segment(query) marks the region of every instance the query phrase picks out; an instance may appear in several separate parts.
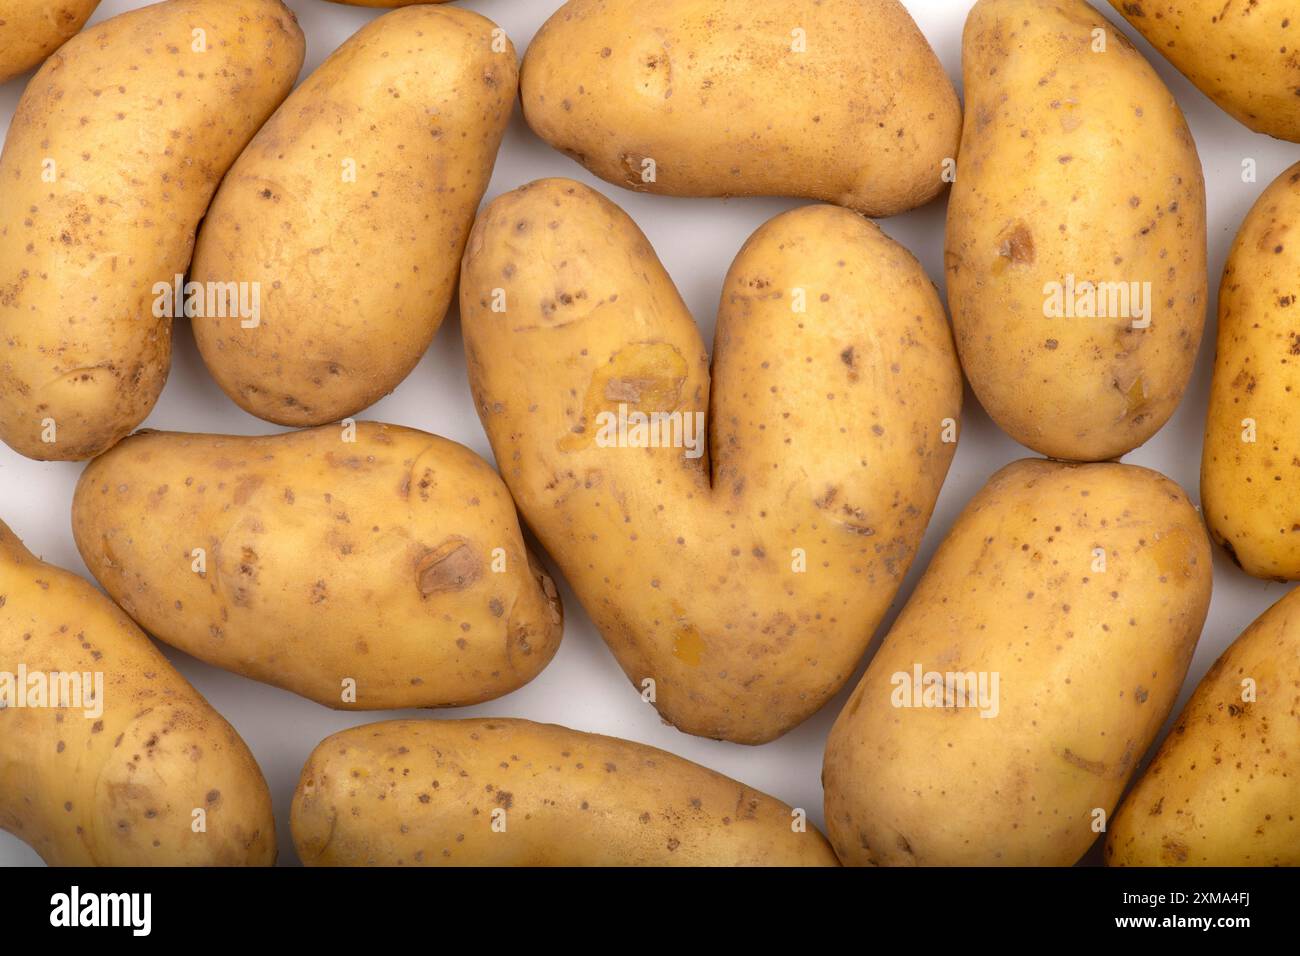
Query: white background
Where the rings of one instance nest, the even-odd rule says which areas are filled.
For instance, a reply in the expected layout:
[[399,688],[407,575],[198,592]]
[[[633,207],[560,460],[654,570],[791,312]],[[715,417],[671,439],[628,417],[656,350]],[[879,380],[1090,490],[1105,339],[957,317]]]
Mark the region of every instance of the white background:
[[[164,647],[179,669],[236,728],[248,743],[268,779],[275,805],[281,864],[297,864],[287,824],[291,795],[306,756],[322,738],[345,727],[391,717],[515,716],[628,738],[673,751],[805,809],[822,826],[821,760],[825,737],[855,679],[817,715],[779,740],[757,748],[690,737],[664,725],[627,680],[558,573],[566,614],[565,638],[555,660],[536,680],[511,695],[477,707],[437,712],[342,713],[206,665]],[[1210,290],[1206,334],[1191,385],[1174,418],[1147,444],[1124,460],[1157,469],[1177,481],[1197,500],[1201,440],[1212,361],[1218,280],[1234,233],[1256,197],[1279,172],[1300,158],[1300,147],[1253,134],[1211,103],[1146,44],[1103,0],[1095,0],[1155,65],[1185,111],[1202,157],[1208,194]],[[636,194],[602,182],[531,134],[516,108],[485,201],[538,177],[567,176],[591,184],[623,207],[645,231],[710,341],[724,273],[750,232],[772,216],[801,203],[783,199],[679,199]],[[491,461],[491,450],[475,415],[466,377],[455,307],[417,370],[394,392],[359,417],[424,429],[460,441]],[[73,543],[69,505],[82,464],[29,462],[0,444],[0,517],[43,559],[89,577]],[[1031,453],[994,427],[968,390],[958,450],[918,558],[876,640],[881,638],[962,506],[1000,466]],[[280,430],[241,411],[214,385],[198,355],[187,323],[177,322],[172,372],[148,428],[261,435]],[[1210,664],[1247,624],[1285,593],[1286,586],[1248,578],[1216,548],[1213,598],[1208,621],[1174,715]],[[303,77],[362,25],[383,12],[311,0],[288,0],[308,38]],[[960,90],[960,31],[973,0],[903,0]],[[944,199],[881,223],[888,233],[914,252],[943,291]],[[561,4],[560,0],[460,0],[506,29],[521,56],[538,27]],[[38,856],[10,834],[0,832],[0,865],[40,864]],[[6,129],[28,76],[0,85],[0,130]],[[104,0],[92,23],[145,4],[144,0]],[[1257,183],[1243,183],[1240,167],[1247,156],[1258,161]],[[784,0],[754,0],[754,6],[786,7]]]

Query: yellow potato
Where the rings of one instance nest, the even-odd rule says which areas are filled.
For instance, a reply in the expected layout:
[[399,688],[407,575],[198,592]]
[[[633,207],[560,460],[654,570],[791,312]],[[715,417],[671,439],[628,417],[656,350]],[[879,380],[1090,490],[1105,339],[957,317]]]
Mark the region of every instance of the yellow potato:
[[1090,847],[1175,702],[1206,615],[1211,591],[1211,549],[1196,512],[1178,485],[1147,469],[1112,463],[1082,465],[1023,459],[997,472],[960,515],[830,732],[823,771],[828,834],[845,864],[912,865],[1071,865]]
[[1300,579],[1300,516],[1294,503],[1300,490],[1300,413],[1294,408],[1300,388],[1300,331],[1293,319],[1298,308],[1295,278],[1300,268],[1300,242],[1289,232],[1300,217],[1300,167],[1299,163],[1284,172],[1265,191],[1245,219],[1229,253],[1219,291],[1217,350],[1202,454],[1201,493],[1204,516],[1213,538],[1225,547],[1242,570],[1257,577],[1290,580]]
[[945,161],[955,157],[961,121],[959,101],[942,65],[898,0],[789,0],[769,5],[737,0],[569,0],[542,26],[525,54],[520,90],[526,119],[537,134],[605,180],[632,189],[678,196],[784,195],[834,202],[871,216],[891,215],[928,202],[944,188]]
[[545,866],[837,866],[828,843],[798,810],[713,771],[647,745],[523,720],[483,719],[450,721],[398,720],[355,727],[326,738],[308,758],[294,796],[291,823],[297,853],[306,865],[453,866],[478,865]]
[[455,291],[461,256],[518,91],[515,50],[491,21],[466,10],[420,6],[379,17],[346,42],[287,99],[228,173],[199,234],[192,273],[194,281],[231,288],[246,282],[255,310],[219,309],[193,317],[194,335],[207,366],[226,393],[250,413],[280,424],[315,425],[353,415],[394,389],[420,360],[444,317]]
[[163,386],[170,361],[171,312],[164,292],[188,268],[195,230],[222,175],[290,88],[304,58],[304,38],[291,12],[277,0],[170,0],[116,16],[73,38],[46,62],[20,99],[0,162],[0,438],[21,454],[37,459],[87,459],[111,446],[147,417]]
[[128,617],[81,577],[35,559],[6,525],[0,522],[0,827],[28,842],[50,866],[229,865],[271,865],[277,855],[270,795],[258,766],[235,730],[183,679]]
[[1175,100],[1146,61],[1114,27],[1083,0],[978,0],[968,17],[963,42],[966,109],[957,180],[949,200],[946,245],[948,296],[959,355],[975,394],[993,419],[1016,440],[1045,455],[1079,461],[1119,457],[1149,439],[1171,415],[1188,383],[1203,328],[1207,286],[1204,184],[1195,145]]
[[374,8],[393,8],[421,4],[433,4],[449,2],[449,0],[330,0],[330,2],[346,5]]
[[1295,142],[1300,141],[1300,114],[1296,99],[1300,91],[1300,62],[1295,57],[1296,31],[1300,29],[1300,3],[1295,0],[1238,0],[1111,0],[1111,4],[1163,55],[1211,100],[1252,130]]
[[527,552],[509,493],[490,466],[466,448],[421,431],[374,423],[359,423],[352,442],[347,428],[327,427],[261,438],[146,432],[131,437],[86,467],[73,499],[73,532],[87,567],[121,606],[156,637],[209,663],[292,691],[331,707],[360,710],[467,705],[498,697],[527,683],[552,659],[562,634],[561,606],[553,584]]
[[1231,645],[1205,675],[1148,769],[1130,792],[1110,828],[1104,855],[1109,865],[1300,866],[1300,682],[1300,591],[1293,590],[1264,613]]
[[80,30],[99,4],[100,0],[0,0],[0,82],[4,82],[39,65],[62,44]]
[[[461,312],[470,379],[484,427],[519,508],[571,583],[628,677],[668,721],[687,733],[748,743],[770,741],[814,713],[848,680],[912,560],[953,454],[961,397],[960,375],[941,303],[917,261],[866,219],[834,206],[811,206],[780,215],[756,231],[734,262],[723,286],[710,388],[709,359],[694,322],[645,237],[620,209],[584,185],[561,179],[538,182],[498,198],[482,213],[469,242],[461,280]],[[654,429],[637,429],[637,415],[656,416]]]

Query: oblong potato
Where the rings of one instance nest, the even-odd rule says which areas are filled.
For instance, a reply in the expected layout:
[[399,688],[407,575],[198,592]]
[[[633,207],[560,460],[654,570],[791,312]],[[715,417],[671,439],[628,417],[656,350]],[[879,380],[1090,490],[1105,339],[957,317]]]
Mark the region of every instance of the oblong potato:
[[[0,522],[0,826],[27,842],[50,866],[271,865],[277,855],[270,795],[261,772],[240,736],[172,666],[128,617],[83,578],[34,558],[7,526]],[[36,686],[56,686],[70,694],[55,708],[52,693],[38,703]]]
[[162,292],[188,269],[195,231],[224,172],[291,87],[304,58],[304,38],[291,12],[278,0],[170,0],[116,16],[68,40],[29,83],[18,106],[0,158],[0,365],[0,439],[31,459],[86,459],[113,445],[146,417],[163,387],[170,363],[171,310]]
[[1227,259],[1219,291],[1217,346],[1201,463],[1201,498],[1205,519],[1214,540],[1223,545],[1241,568],[1255,577],[1288,580],[1300,579],[1300,517],[1294,504],[1300,492],[1300,413],[1294,408],[1300,387],[1300,333],[1295,324],[1296,295],[1295,278],[1300,269],[1300,242],[1291,241],[1290,231],[1300,218],[1300,163],[1281,174],[1260,197],[1243,221]]
[[191,278],[203,284],[247,283],[261,291],[257,316],[201,314],[192,319],[196,342],[210,372],[230,397],[252,414],[285,425],[316,425],[356,414],[395,388],[413,369],[434,336],[454,295],[463,248],[488,180],[518,90],[515,50],[491,21],[466,10],[422,6],[383,15],[354,34],[295,91],[255,137],[226,177],[199,234]]
[[456,706],[492,699],[524,685],[543,669],[557,650],[562,628],[560,603],[552,582],[528,554],[508,491],[489,465],[463,446],[417,430],[375,423],[357,423],[353,442],[346,428],[328,427],[261,438],[140,432],[90,464],[80,478],[73,504],[73,533],[87,567],[121,606],[156,637],[210,663],[342,709]]
[[[760,227],[735,260],[724,282],[712,372],[697,327],[645,237],[623,211],[584,185],[545,179],[496,199],[479,217],[466,254],[461,280],[461,313],[470,380],[485,429],[520,510],[561,567],[630,680],[672,724],[689,733],[753,744],[773,739],[814,713],[848,680],[904,576],[932,511],[955,446],[961,398],[960,374],[939,297],[917,261],[870,222],[842,208],[820,205],[790,211]],[[661,416],[660,439],[629,431],[637,415]]]
[[1293,0],[1275,0],[1262,4],[1258,2],[1231,3],[1220,0],[1110,0],[1112,4],[1155,48],[1217,105],[1253,131],[1300,143],[1300,114],[1295,101],[1300,92],[1300,64],[1294,55],[1294,27],[1300,27],[1300,4]]
[[828,836],[845,864],[914,865],[1071,865],[1088,849],[1175,702],[1208,609],[1211,590],[1210,546],[1193,505],[1175,483],[1148,469],[1112,463],[1081,465],[1025,459],[1000,469],[963,510],[831,730],[823,768]]
[[79,31],[97,7],[101,0],[0,0],[0,82],[4,82],[37,66],[68,39]]
[[978,0],[965,25],[962,56],[967,103],[957,179],[949,200],[945,254],[949,303],[958,350],[973,391],[995,422],[1018,441],[1048,457],[1097,461],[1120,456],[1148,440],[1170,417],[1188,384],[1203,328],[1207,285],[1204,183],[1197,151],[1180,109],[1155,72],[1123,35],[1083,0]]
[[1127,796],[1109,830],[1104,854],[1109,865],[1300,866],[1300,681],[1300,591],[1292,590],[1248,627],[1206,673],[1148,769]]
[[525,54],[520,90],[526,120],[539,136],[609,182],[632,189],[677,196],[783,195],[834,202],[871,216],[890,216],[930,201],[945,187],[944,162],[955,156],[962,115],[957,96],[937,57],[900,2],[893,0],[790,0],[760,8],[747,0],[569,0],[541,27]]
[[329,737],[314,750],[303,769],[292,805],[291,826],[298,855],[306,865],[452,866],[479,865],[542,866],[838,866],[827,840],[786,804],[720,774],[651,746],[524,720],[480,719],[451,721],[399,720],[354,727]]

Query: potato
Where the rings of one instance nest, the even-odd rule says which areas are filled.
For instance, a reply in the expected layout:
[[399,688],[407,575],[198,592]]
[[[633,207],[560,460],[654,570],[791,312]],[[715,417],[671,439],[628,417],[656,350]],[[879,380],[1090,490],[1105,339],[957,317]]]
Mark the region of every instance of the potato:
[[85,459],[110,447],[145,418],[162,389],[169,367],[171,314],[165,293],[188,268],[195,230],[223,173],[290,88],[303,60],[305,40],[291,12],[277,0],[171,0],[114,17],[73,38],[48,60],[20,99],[0,160],[0,431],[0,438],[21,454],[38,459]]
[[1293,590],[1264,613],[1234,642],[1207,672],[1147,771],[1129,793],[1109,831],[1104,855],[1109,865],[1300,866],[1300,670],[1300,591]]
[[518,88],[515,50],[491,21],[466,10],[423,6],[380,16],[346,42],[287,99],[228,173],[198,236],[192,278],[205,285],[246,283],[259,292],[256,317],[229,308],[193,318],[195,338],[208,368],[227,394],[250,413],[280,424],[315,425],[356,414],[395,388],[413,369],[434,336],[454,295],[463,247],[488,181]]
[[461,314],[471,386],[496,459],[522,513],[561,568],[632,682],[669,722],[688,733],[746,743],[771,741],[815,712],[849,679],[915,554],[953,453],[961,398],[960,374],[938,294],[914,258],[867,220],[835,206],[810,206],[777,216],[752,235],[725,279],[717,327],[711,396],[708,356],[694,322],[643,234],[623,211],[580,183],[543,180],[498,198],[482,213],[471,237],[462,272]]
[[520,687],[539,673],[555,654],[562,632],[561,605],[552,582],[528,554],[509,493],[490,466],[466,448],[424,432],[374,422],[346,428],[328,427],[262,438],[147,432],[129,438],[85,468],[73,502],[73,529],[78,548],[91,572],[122,607],[156,637],[209,663],[292,691],[334,708],[363,710],[466,705],[492,699]]
[[330,2],[353,6],[375,8],[393,8],[419,4],[442,3],[449,2],[449,0],[330,0]]
[[1300,528],[1294,503],[1300,491],[1300,414],[1293,409],[1300,386],[1300,336],[1293,319],[1296,303],[1295,277],[1300,267],[1300,242],[1292,242],[1289,231],[1300,217],[1300,167],[1297,163],[1278,177],[1260,197],[1243,223],[1228,256],[1219,292],[1217,349],[1209,403],[1201,469],[1201,496],[1205,519],[1213,539],[1224,546],[1242,570],[1257,577],[1287,580],[1300,579]]
[[239,735],[167,661],[124,613],[82,578],[34,558],[7,526],[0,522],[0,826],[26,842],[51,866],[226,865],[271,865],[277,855],[271,799],[260,770]]
[[451,721],[397,720],[355,727],[326,738],[308,758],[293,798],[291,826],[298,854],[306,865],[721,866],[837,866],[827,841],[796,811],[777,800],[711,770],[647,745],[523,720],[484,719]]
[[1000,470],[963,510],[831,730],[823,770],[827,831],[839,857],[847,864],[912,865],[1071,865],[1088,849],[1174,704],[1205,618],[1211,593],[1211,548],[1194,509],[1178,485],[1147,469],[1112,463],[1078,465],[1024,459]]
[[1179,108],[1150,65],[1115,28],[1083,0],[978,0],[965,24],[963,58],[967,106],[957,179],[949,201],[946,243],[948,298],[959,355],[977,398],[993,419],[1016,440],[1045,455],[1079,461],[1119,457],[1149,439],[1172,414],[1189,380],[1203,327],[1207,284],[1204,184],[1196,149]]
[[943,66],[898,0],[795,0],[761,5],[741,0],[570,0],[543,25],[526,52],[520,84],[526,121],[539,136],[609,182],[632,189],[677,196],[785,195],[833,202],[873,216],[890,216],[930,201],[944,188],[945,161],[956,156],[961,107]]
[[97,7],[101,0],[0,0],[0,82],[4,82],[39,65],[64,42],[79,31]]
[[1296,97],[1300,91],[1300,65],[1294,56],[1294,29],[1300,29],[1300,5],[1293,0],[1279,0],[1261,5],[1257,0],[1233,4],[1224,0],[1111,0],[1111,4],[1164,56],[1211,100],[1253,131],[1300,143],[1300,114],[1296,108]]

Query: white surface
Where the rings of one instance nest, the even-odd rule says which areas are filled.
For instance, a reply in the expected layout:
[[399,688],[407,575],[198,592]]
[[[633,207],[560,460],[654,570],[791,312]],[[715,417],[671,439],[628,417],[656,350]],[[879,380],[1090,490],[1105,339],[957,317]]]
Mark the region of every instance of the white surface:
[[[435,712],[336,713],[292,694],[215,669],[165,647],[183,674],[232,722],[251,748],[269,781],[275,805],[281,864],[297,863],[287,827],[291,795],[305,757],[323,737],[348,726],[400,716],[516,716],[624,737],[668,749],[801,807],[822,827],[821,759],[825,737],[853,682],[817,715],[779,740],[756,748],[689,737],[663,724],[625,678],[571,591],[561,582],[567,622],[563,643],[553,663],[531,685],[483,706]],[[1098,0],[1103,13],[1136,41],[1175,94],[1189,121],[1202,158],[1208,193],[1210,291],[1206,333],[1192,383],[1176,415],[1153,440],[1124,460],[1157,469],[1177,481],[1197,500],[1200,447],[1212,361],[1218,280],[1233,234],[1260,191],[1300,155],[1300,147],[1251,133],[1216,107],[1152,50],[1111,8]],[[591,184],[627,210],[650,239],[709,341],[724,273],[744,241],[762,222],[800,202],[774,199],[699,200],[646,196],[603,183],[532,135],[516,109],[486,200],[542,176],[567,176]],[[454,308],[425,358],[400,388],[359,417],[417,427],[460,441],[492,460],[468,390],[457,317]],[[46,560],[89,577],[73,543],[69,519],[71,496],[83,464],[30,462],[0,444],[0,514],[32,551]],[[918,557],[876,640],[882,636],[962,506],[998,467],[1031,453],[996,429],[968,391],[958,451]],[[241,411],[213,383],[195,349],[188,325],[177,322],[171,378],[146,426],[160,429],[255,434],[280,430]],[[1210,664],[1247,624],[1285,593],[1286,586],[1258,581],[1243,574],[1216,548],[1214,596],[1209,618],[1175,714]],[[320,0],[288,0],[308,38],[304,76],[361,25],[385,11],[339,6]],[[960,38],[970,0],[903,0],[960,90]],[[944,200],[881,223],[887,232],[915,253],[942,290]],[[561,0],[461,0],[504,28],[522,55],[536,30]],[[10,834],[0,833],[0,865],[40,864],[37,855]],[[0,130],[6,129],[27,77],[0,85]],[[92,23],[146,3],[142,0],[104,0]],[[1241,182],[1241,162],[1249,156],[1258,163],[1257,183]],[[754,0],[755,4],[785,5],[781,0]]]

